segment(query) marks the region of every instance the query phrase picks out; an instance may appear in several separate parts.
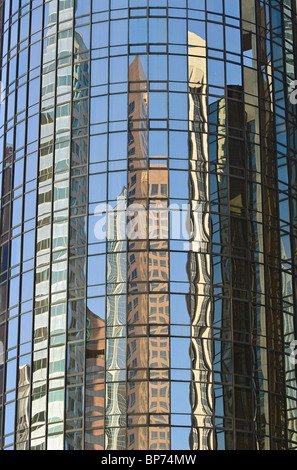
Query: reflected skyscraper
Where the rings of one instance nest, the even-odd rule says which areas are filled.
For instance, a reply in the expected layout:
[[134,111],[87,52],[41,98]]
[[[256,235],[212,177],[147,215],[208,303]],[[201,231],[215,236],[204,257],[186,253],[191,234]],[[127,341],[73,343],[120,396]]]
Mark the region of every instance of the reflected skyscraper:
[[0,448],[22,450],[236,450],[296,450],[296,366],[292,363],[291,344],[296,338],[296,251],[296,107],[290,101],[290,85],[296,74],[296,1],[275,2],[268,0],[95,0],[0,1],[2,103],[0,113]]
[[187,299],[192,331],[191,348],[192,373],[191,398],[193,426],[191,436],[191,447],[196,450],[214,450],[212,417],[213,413],[213,367],[214,361],[212,343],[211,297],[210,293],[211,279],[211,258],[209,253],[211,233],[209,213],[210,195],[207,175],[209,171],[209,158],[207,144],[208,127],[207,116],[207,99],[206,95],[207,79],[207,68],[205,40],[190,31],[188,35],[189,53],[188,59],[189,81],[189,163],[190,169],[189,198],[190,214],[192,235],[190,241],[187,269],[190,283],[190,289]]

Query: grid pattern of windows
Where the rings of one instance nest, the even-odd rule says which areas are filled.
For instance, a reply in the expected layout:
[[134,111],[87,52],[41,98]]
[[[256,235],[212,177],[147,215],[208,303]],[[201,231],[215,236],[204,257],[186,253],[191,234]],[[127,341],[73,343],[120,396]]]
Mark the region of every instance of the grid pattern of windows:
[[297,0],[0,0],[1,53],[0,144],[0,449],[130,450],[297,449],[297,380],[295,368],[290,361],[290,343],[297,338],[296,299],[297,239],[297,108],[289,100],[291,82],[297,77]]

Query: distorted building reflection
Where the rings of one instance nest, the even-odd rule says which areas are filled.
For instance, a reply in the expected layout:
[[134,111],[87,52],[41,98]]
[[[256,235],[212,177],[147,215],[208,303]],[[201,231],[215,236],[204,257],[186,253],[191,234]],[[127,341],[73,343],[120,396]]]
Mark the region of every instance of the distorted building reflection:
[[105,312],[99,312],[93,313],[88,308],[87,317],[87,323],[86,338],[87,342],[86,361],[86,381],[87,385],[86,390],[85,417],[88,431],[86,439],[86,450],[91,450],[95,451],[104,449],[104,429],[105,407],[105,343],[106,331],[105,322],[100,315]]
[[109,450],[124,450],[126,447],[126,400],[127,402],[126,386],[126,295],[127,261],[125,233],[123,231],[125,218],[126,200],[127,189],[123,188],[114,209],[108,213],[107,224],[108,251],[107,260],[107,286],[108,294],[106,314],[106,357],[105,364],[106,378],[105,401],[105,448]]
[[[217,179],[217,193],[220,216],[216,230],[220,230],[221,254],[220,271],[217,275],[224,297],[215,307],[214,328],[221,327],[221,339],[219,345],[219,354],[221,369],[223,416],[224,427],[231,430],[225,433],[224,445],[220,439],[220,445],[227,449],[268,449],[270,445],[268,438],[271,427],[275,430],[283,428],[285,416],[285,403],[280,394],[277,402],[273,393],[274,386],[284,374],[284,364],[279,354],[268,350],[278,350],[284,339],[281,324],[278,296],[281,282],[273,265],[280,258],[276,231],[262,227],[263,219],[272,226],[277,217],[276,191],[269,189],[269,181],[275,180],[275,163],[271,149],[273,122],[271,112],[273,105],[271,94],[272,81],[267,81],[271,73],[270,62],[268,67],[259,80],[254,79],[255,70],[249,67],[243,68],[245,89],[240,85],[227,85],[226,97],[210,105],[210,122],[218,126],[219,138],[213,141],[211,148],[216,150],[216,158],[210,157],[214,161],[213,172]],[[251,61],[257,57],[255,37],[248,27],[243,36],[244,52],[250,53]],[[257,83],[260,87],[260,94],[265,100],[266,110],[262,109],[261,120],[262,136],[266,142],[266,148],[262,149],[262,161],[259,148],[260,121],[257,105]],[[247,20],[252,21],[254,12],[247,4],[242,13]],[[263,60],[269,55],[263,41],[261,52]],[[295,425],[296,415],[294,411],[291,420],[291,430]],[[235,439],[231,432],[233,419],[236,428]],[[264,251],[271,259],[265,267]],[[265,11],[261,10],[261,18],[265,23]],[[292,326],[286,334],[292,338]],[[265,287],[270,295],[265,299]],[[233,373],[235,384],[230,382]],[[264,203],[264,214],[260,212]],[[292,377],[289,366],[288,377]]]
[[209,163],[207,139],[208,126],[207,119],[207,76],[206,45],[205,40],[190,31],[188,34],[189,50],[188,64],[189,76],[189,151],[190,173],[190,226],[192,233],[190,240],[190,249],[188,257],[188,275],[190,283],[190,291],[187,297],[187,302],[191,324],[191,346],[192,380],[190,393],[193,425],[191,433],[191,448],[198,450],[213,450],[213,444],[213,364],[214,360],[212,347],[211,294],[210,290],[211,260],[209,252],[211,231],[210,226],[209,206],[210,198],[207,174],[209,170]]
[[[46,444],[49,449],[60,449],[64,447],[63,427],[61,424],[66,417],[69,430],[72,422],[77,428],[83,413],[82,387],[70,385],[80,383],[84,370],[84,355],[81,343],[71,339],[77,336],[76,331],[84,329],[85,301],[69,302],[68,322],[69,326],[67,331],[67,292],[70,298],[85,298],[85,265],[86,225],[85,218],[87,198],[87,186],[86,167],[88,151],[87,138],[81,138],[81,129],[88,124],[88,100],[78,100],[88,86],[89,77],[86,47],[80,34],[68,34],[73,14],[72,2],[59,10],[65,34],[61,34],[58,44],[59,54],[57,59],[55,35],[56,27],[55,17],[57,6],[55,2],[50,2],[49,22],[43,61],[40,151],[38,202],[37,259],[36,272],[33,375],[31,448],[42,449]],[[70,53],[73,49],[79,61],[73,70]],[[51,384],[47,402],[45,386],[48,376]],[[78,443],[72,442],[72,435],[68,432],[69,442],[65,445],[75,448]],[[68,388],[65,396],[64,390],[66,383],[66,353],[67,363]],[[68,330],[68,344],[67,353],[63,343]],[[74,132],[71,142],[71,129],[79,128],[80,132]],[[55,70],[57,60],[61,62],[56,76]],[[71,167],[73,175],[69,188],[69,174]],[[48,338],[54,346],[48,351]],[[69,274],[67,259],[70,247]],[[47,422],[48,434],[47,445],[45,439]]]
[[[0,256],[0,318],[2,323],[5,318],[5,311],[7,307],[7,303],[9,294],[9,278],[8,273],[10,262],[9,264],[10,241],[10,220],[12,208],[13,186],[13,145],[6,145],[4,164],[1,201],[1,225]],[[3,397],[5,390],[5,370],[4,366],[5,360],[5,355],[6,337],[4,324],[1,324],[0,331],[0,344],[1,348],[0,371],[0,396]],[[0,405],[0,446],[2,449],[3,421],[3,416],[4,412],[2,402]]]
[[31,369],[27,364],[19,368],[18,398],[17,421],[16,430],[17,434],[16,443],[16,449],[21,451],[28,450],[29,431],[30,419],[30,393],[31,373]]
[[297,443],[296,368],[290,352],[296,338],[297,170],[297,141],[296,110],[288,96],[296,67],[295,2],[249,2],[245,0],[183,1],[158,2],[143,0],[21,2],[0,0],[1,69],[0,137],[0,448],[10,450],[181,451],[220,450],[294,450]]

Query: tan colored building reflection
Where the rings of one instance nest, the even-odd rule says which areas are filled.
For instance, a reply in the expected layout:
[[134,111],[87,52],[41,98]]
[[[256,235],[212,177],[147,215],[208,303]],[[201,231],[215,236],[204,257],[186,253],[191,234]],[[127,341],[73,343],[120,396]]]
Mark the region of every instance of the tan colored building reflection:
[[88,308],[87,317],[87,321],[86,338],[87,342],[86,359],[86,378],[87,382],[86,393],[85,413],[86,429],[86,445],[85,450],[104,450],[104,428],[105,406],[105,338],[106,334],[105,321],[99,316],[92,312]]
[[[147,109],[147,80],[142,67],[140,57],[136,56],[129,69],[129,135],[128,212],[134,208],[139,221],[131,235],[136,239],[132,242],[130,236],[128,259],[128,283],[129,287],[127,321],[128,325],[127,364],[128,371],[127,398],[128,427],[127,446],[129,450],[170,449],[169,415],[170,411],[169,384],[169,296],[168,292],[169,268],[168,241],[169,237],[167,207],[169,173],[166,161],[168,157],[154,157],[148,160]],[[136,211],[136,206],[143,207],[142,213]]]

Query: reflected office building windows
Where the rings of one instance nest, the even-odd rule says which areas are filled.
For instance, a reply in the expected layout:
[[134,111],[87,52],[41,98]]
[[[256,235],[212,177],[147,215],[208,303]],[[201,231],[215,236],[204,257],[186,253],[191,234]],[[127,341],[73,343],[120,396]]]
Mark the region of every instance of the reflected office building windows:
[[297,450],[297,387],[295,346],[297,339],[297,180],[297,112],[292,85],[297,78],[297,1],[289,0],[0,0],[0,450],[193,450]]

